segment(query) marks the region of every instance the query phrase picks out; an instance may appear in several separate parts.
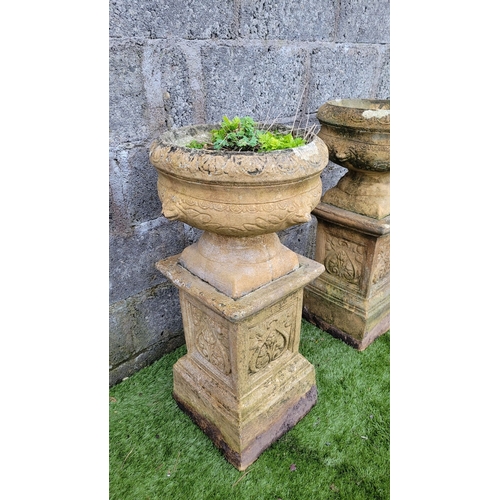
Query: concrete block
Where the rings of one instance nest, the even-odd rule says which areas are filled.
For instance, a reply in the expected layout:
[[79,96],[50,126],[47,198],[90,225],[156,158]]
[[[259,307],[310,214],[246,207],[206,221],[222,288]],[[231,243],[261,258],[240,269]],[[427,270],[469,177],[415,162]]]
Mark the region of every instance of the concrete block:
[[110,386],[151,363],[184,343],[184,339],[178,291],[171,283],[164,283],[127,299],[110,305],[110,331],[109,342]]
[[147,137],[149,129],[146,117],[148,105],[144,90],[144,78],[142,72],[142,67],[144,43],[139,41],[119,41],[111,40],[109,56],[109,116],[110,138],[111,144],[136,140]]
[[329,47],[320,47],[313,49],[311,56],[311,75],[308,110],[314,113],[326,101],[336,98],[371,98],[374,93],[373,88],[377,80],[379,61],[379,52],[375,46],[352,45],[338,45],[333,48]]
[[111,148],[109,155],[109,230],[111,234],[120,234],[126,236],[131,234],[131,223],[128,209],[124,194],[123,185],[123,177],[120,171],[119,164],[117,160],[118,150]]
[[186,0],[180,2],[161,0],[111,0],[109,6],[110,37],[119,37],[163,38],[170,36],[191,39],[226,39],[235,37],[236,10],[236,2],[229,0],[220,0],[216,2],[207,2],[203,0]]
[[132,356],[134,349],[134,330],[136,321],[133,312],[133,307],[129,307],[131,300],[129,299],[111,305],[109,309],[109,363],[110,369]]
[[170,335],[178,336],[182,329],[182,323],[178,293],[177,289],[171,283],[165,283],[153,288],[142,292],[125,300],[110,305],[110,366],[115,366],[145,350],[151,345],[161,342],[167,341]]
[[148,86],[146,90],[150,93],[149,100],[156,106],[164,107],[165,118],[155,131],[155,135],[162,132],[167,128],[189,125],[195,122],[196,115],[194,105],[195,96],[191,83],[191,79],[196,79],[197,75],[190,68],[200,63],[191,60],[199,57],[199,52],[191,48],[189,44],[175,42],[167,40],[158,40],[149,43],[146,58],[145,73],[147,77]]
[[146,350],[149,346],[160,341],[167,342],[170,335],[179,336],[183,329],[178,290],[170,283],[160,285],[143,293],[142,300],[136,302],[136,308],[138,321],[136,333],[136,341],[135,346],[137,350],[142,351]]
[[383,52],[382,56],[382,60],[381,71],[378,85],[376,94],[376,98],[381,99],[390,99],[390,49],[388,46]]
[[161,204],[157,192],[157,173],[149,161],[149,148],[143,146],[139,147],[129,147],[115,151],[111,158],[114,198],[114,207],[117,217],[125,217],[130,224],[137,224],[161,217]]
[[204,231],[197,228],[196,228],[184,223],[184,225],[183,223],[186,239],[186,246],[188,246],[196,242],[199,238],[203,232]]
[[185,245],[184,225],[177,221],[172,222],[163,217],[143,223],[133,228],[132,235],[126,236],[110,234],[109,252],[110,303],[122,300],[164,282],[165,278],[155,269],[155,263],[164,258],[181,252]]
[[315,217],[311,216],[311,220],[309,222],[291,227],[277,233],[281,243],[293,251],[310,259],[314,259],[314,255],[316,232],[317,221]]
[[180,126],[191,123],[193,119],[192,99],[190,95],[188,65],[182,48],[165,40],[154,41],[126,40],[110,40],[109,73],[110,83],[109,87],[110,103],[109,115],[110,141],[112,145],[130,142],[148,141],[169,126],[175,125]]
[[340,12],[336,37],[336,42],[347,43],[390,43],[390,0],[343,0],[340,2]]
[[325,192],[336,185],[340,179],[347,173],[348,169],[329,161],[327,165],[323,171],[321,175],[322,185],[322,194],[325,194]]
[[241,6],[240,37],[255,39],[308,40],[317,40],[333,41],[335,22],[335,11],[333,2],[329,0],[303,0],[292,2],[285,0],[276,0],[272,2],[265,0],[243,0]]
[[249,115],[258,120],[263,120],[267,117],[287,117],[295,115],[305,85],[306,73],[306,52],[297,47],[255,44],[243,46],[224,45],[216,47],[206,45],[202,49],[202,62],[205,81],[207,123],[219,122],[225,113],[228,117]]

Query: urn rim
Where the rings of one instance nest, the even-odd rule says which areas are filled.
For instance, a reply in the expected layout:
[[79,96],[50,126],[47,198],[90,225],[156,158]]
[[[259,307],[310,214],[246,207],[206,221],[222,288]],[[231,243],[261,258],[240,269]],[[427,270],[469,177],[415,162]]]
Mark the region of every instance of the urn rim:
[[383,132],[389,132],[390,124],[390,99],[333,99],[325,102],[318,110],[317,117],[320,123],[323,124],[358,129],[377,130]]
[[[269,185],[293,182],[321,174],[328,162],[328,148],[321,138],[315,134],[302,146],[259,153],[244,151],[232,151],[189,148],[185,146],[193,139],[209,139],[210,131],[217,125],[211,124],[204,124],[182,127],[164,132],[151,144],[149,154],[151,163],[161,174],[209,183],[222,184],[260,185],[265,182]],[[279,125],[272,130],[284,130],[291,131],[292,127]]]
[[[299,150],[307,149],[317,139],[317,134],[312,134],[312,138],[307,141],[305,145],[295,147],[263,152],[231,150],[199,149],[186,147],[192,139],[202,139],[209,140],[211,130],[219,127],[220,123],[209,123],[205,124],[189,125],[164,131],[157,137],[156,142],[159,146],[180,148],[201,155],[221,156],[228,157],[233,155],[244,156],[262,156],[281,155],[284,151]],[[257,121],[256,125],[274,132],[287,133],[291,132],[295,136],[305,137],[307,130],[302,128],[296,128],[290,125],[276,123],[271,126]]]

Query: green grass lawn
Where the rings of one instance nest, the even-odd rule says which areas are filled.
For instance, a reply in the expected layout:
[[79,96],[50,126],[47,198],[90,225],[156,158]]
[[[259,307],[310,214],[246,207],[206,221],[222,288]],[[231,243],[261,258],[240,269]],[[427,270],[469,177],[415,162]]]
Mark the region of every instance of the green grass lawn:
[[109,500],[194,500],[198,499],[249,500],[389,499],[390,479],[390,379],[389,375],[390,349],[390,332],[381,336],[363,352],[359,352],[303,320],[300,351],[316,368],[318,402],[298,424],[261,454],[259,458],[242,473],[230,465],[210,440],[177,406],[172,397],[172,365],[187,352],[183,346],[110,389],[109,432]]

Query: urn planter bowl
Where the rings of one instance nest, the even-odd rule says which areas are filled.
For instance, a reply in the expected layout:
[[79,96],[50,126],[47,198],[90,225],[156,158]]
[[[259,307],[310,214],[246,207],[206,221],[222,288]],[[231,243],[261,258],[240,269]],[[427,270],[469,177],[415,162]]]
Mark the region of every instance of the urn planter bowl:
[[318,134],[328,146],[330,160],[348,169],[347,173],[343,176],[335,187],[327,191],[321,201],[335,206],[380,220],[390,214],[390,101],[370,99],[340,99],[325,102],[319,109],[317,115],[321,128]]
[[298,255],[280,243],[276,231],[310,220],[310,213],[320,201],[322,190],[320,174],[328,162],[328,149],[322,140],[315,136],[303,146],[263,153],[194,149],[186,147],[193,139],[204,144],[210,141],[213,125],[201,125],[169,131],[158,138],[151,146],[150,159],[158,174],[158,191],[165,217],[182,221],[203,231],[198,241],[184,249],[182,253],[157,262],[156,267],[178,287],[187,351],[173,366],[173,396],[177,403],[210,438],[236,468],[243,471],[269,446],[307,414],[318,399],[314,366],[299,353],[300,333],[304,288],[325,270],[322,264]]
[[[186,147],[193,139],[203,143],[210,141],[210,131],[217,125],[200,125],[181,128],[166,132],[153,143],[150,150],[150,160],[158,172],[158,190],[164,216],[172,220],[179,220],[204,231],[197,243],[185,249],[179,261],[184,267],[233,298],[240,297],[270,281],[286,274],[298,267],[298,256],[281,244],[276,232],[310,220],[311,212],[320,200],[322,191],[320,175],[326,164],[328,156],[326,145],[317,137],[300,147],[263,153],[194,149]],[[279,131],[289,131],[288,127],[278,126]]]

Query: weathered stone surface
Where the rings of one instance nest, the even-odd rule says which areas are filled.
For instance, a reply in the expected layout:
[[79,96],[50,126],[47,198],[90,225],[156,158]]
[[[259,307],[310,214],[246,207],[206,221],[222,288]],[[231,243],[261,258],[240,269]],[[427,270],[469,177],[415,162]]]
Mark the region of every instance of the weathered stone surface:
[[230,117],[249,115],[258,120],[264,120],[268,117],[292,117],[296,114],[306,83],[306,50],[287,45],[253,43],[242,45],[222,45],[215,47],[207,45],[202,48],[202,60],[206,97],[206,116],[208,122],[219,122],[224,113]]
[[390,39],[390,0],[341,0],[340,7],[338,26],[336,34],[336,41],[346,43],[389,43]]
[[315,217],[311,217],[310,221],[306,223],[291,227],[277,233],[281,243],[294,252],[309,258],[314,258],[315,245],[316,229],[317,222]]
[[390,174],[387,172],[372,172],[363,174],[358,171],[351,171],[343,177],[334,188],[326,192],[322,199],[326,203],[361,214],[378,219],[381,219],[390,214]]
[[348,171],[346,168],[329,161],[326,168],[322,173],[321,177],[322,181],[322,188],[323,192],[322,195],[328,190],[335,186],[339,181]]
[[157,267],[179,288],[188,354],[174,364],[174,397],[179,404],[211,438],[232,464],[240,470],[244,470],[272,443],[304,416],[316,402],[315,369],[299,352],[303,287],[323,272],[323,265],[300,256],[298,269],[236,300],[220,292],[179,265],[179,255],[159,262]]
[[144,42],[135,40],[110,40],[109,71],[109,91],[110,95],[109,114],[110,140],[111,144],[136,140],[147,137],[150,131],[146,116],[148,107],[144,87],[144,78],[142,72],[142,66],[144,46]]
[[240,33],[242,37],[254,39],[317,40],[333,40],[335,25],[335,4],[330,0],[303,0],[292,2],[285,0],[276,0],[272,2],[264,0],[243,0],[241,7],[241,21]]
[[165,118],[155,130],[154,135],[162,132],[166,127],[178,127],[188,125],[196,122],[197,116],[195,100],[199,98],[199,94],[195,91],[195,87],[200,85],[197,81],[199,69],[199,51],[191,50],[188,44],[168,39],[149,42],[144,73],[148,78],[148,84],[147,89],[149,101],[155,106],[162,108],[165,114]]
[[377,81],[380,56],[378,48],[374,46],[360,45],[338,45],[333,48],[328,46],[320,47],[312,50],[311,59],[311,77],[308,110],[317,110],[324,102],[334,98],[362,98],[371,97],[374,93],[374,82]]
[[121,148],[112,151],[110,169],[110,182],[112,194],[112,213],[113,222],[122,220],[126,220],[129,226],[156,219],[161,215],[161,204],[158,199],[157,192],[157,175],[151,167],[149,160],[149,151],[146,147],[129,145],[129,147]]
[[143,367],[184,343],[184,338],[179,303],[178,290],[170,283],[163,283],[157,286],[121,301],[115,303],[110,306],[110,343],[109,347],[110,365],[110,384],[113,385]]
[[110,144],[144,141],[165,127],[166,123],[179,125],[192,122],[193,116],[192,99],[189,86],[184,83],[189,80],[187,57],[180,47],[165,40],[157,41],[146,41],[130,39],[110,39],[109,73],[110,85]]
[[314,212],[318,220],[315,260],[325,265],[325,271],[322,275],[307,286],[304,292],[304,304],[303,315],[307,320],[359,350],[363,350],[379,336],[389,330],[390,294],[390,231],[389,218],[379,220],[358,214],[321,202]]
[[166,338],[154,344],[149,344],[146,350],[139,352],[134,352],[131,358],[125,360],[120,364],[116,366],[110,366],[109,375],[109,387],[120,383],[124,378],[129,377],[143,368],[150,365],[168,353],[185,344],[184,336],[182,329],[176,334],[169,332],[165,332]]
[[111,149],[109,153],[109,230],[110,234],[126,236],[132,233],[127,202],[123,190],[123,182],[121,174],[116,161],[114,159],[119,151]]
[[379,99],[390,99],[390,48],[386,47],[383,51],[380,76],[375,97]]
[[168,314],[169,309],[173,307],[180,311],[178,300],[178,290],[169,282],[165,282],[137,295],[112,304],[110,317],[111,335],[110,340],[114,349],[110,349],[110,365],[117,366],[137,352],[143,351],[151,344],[166,340],[165,332],[172,332],[177,335],[182,329],[182,322],[173,315]]
[[203,232],[202,230],[191,226],[187,224],[183,224],[184,228],[184,231],[186,239],[186,246],[191,245],[197,241]]
[[180,222],[171,222],[162,217],[155,220],[136,226],[130,236],[110,235],[110,303],[125,299],[159,284],[165,281],[163,277],[155,268],[155,262],[169,255],[177,253],[185,247],[184,228]]
[[235,37],[235,29],[237,4],[231,0],[219,0],[215,2],[207,2],[203,0],[185,0],[181,2],[160,0],[111,0],[109,5],[110,37],[117,37],[164,38],[168,36],[173,36],[190,39],[223,39]]

